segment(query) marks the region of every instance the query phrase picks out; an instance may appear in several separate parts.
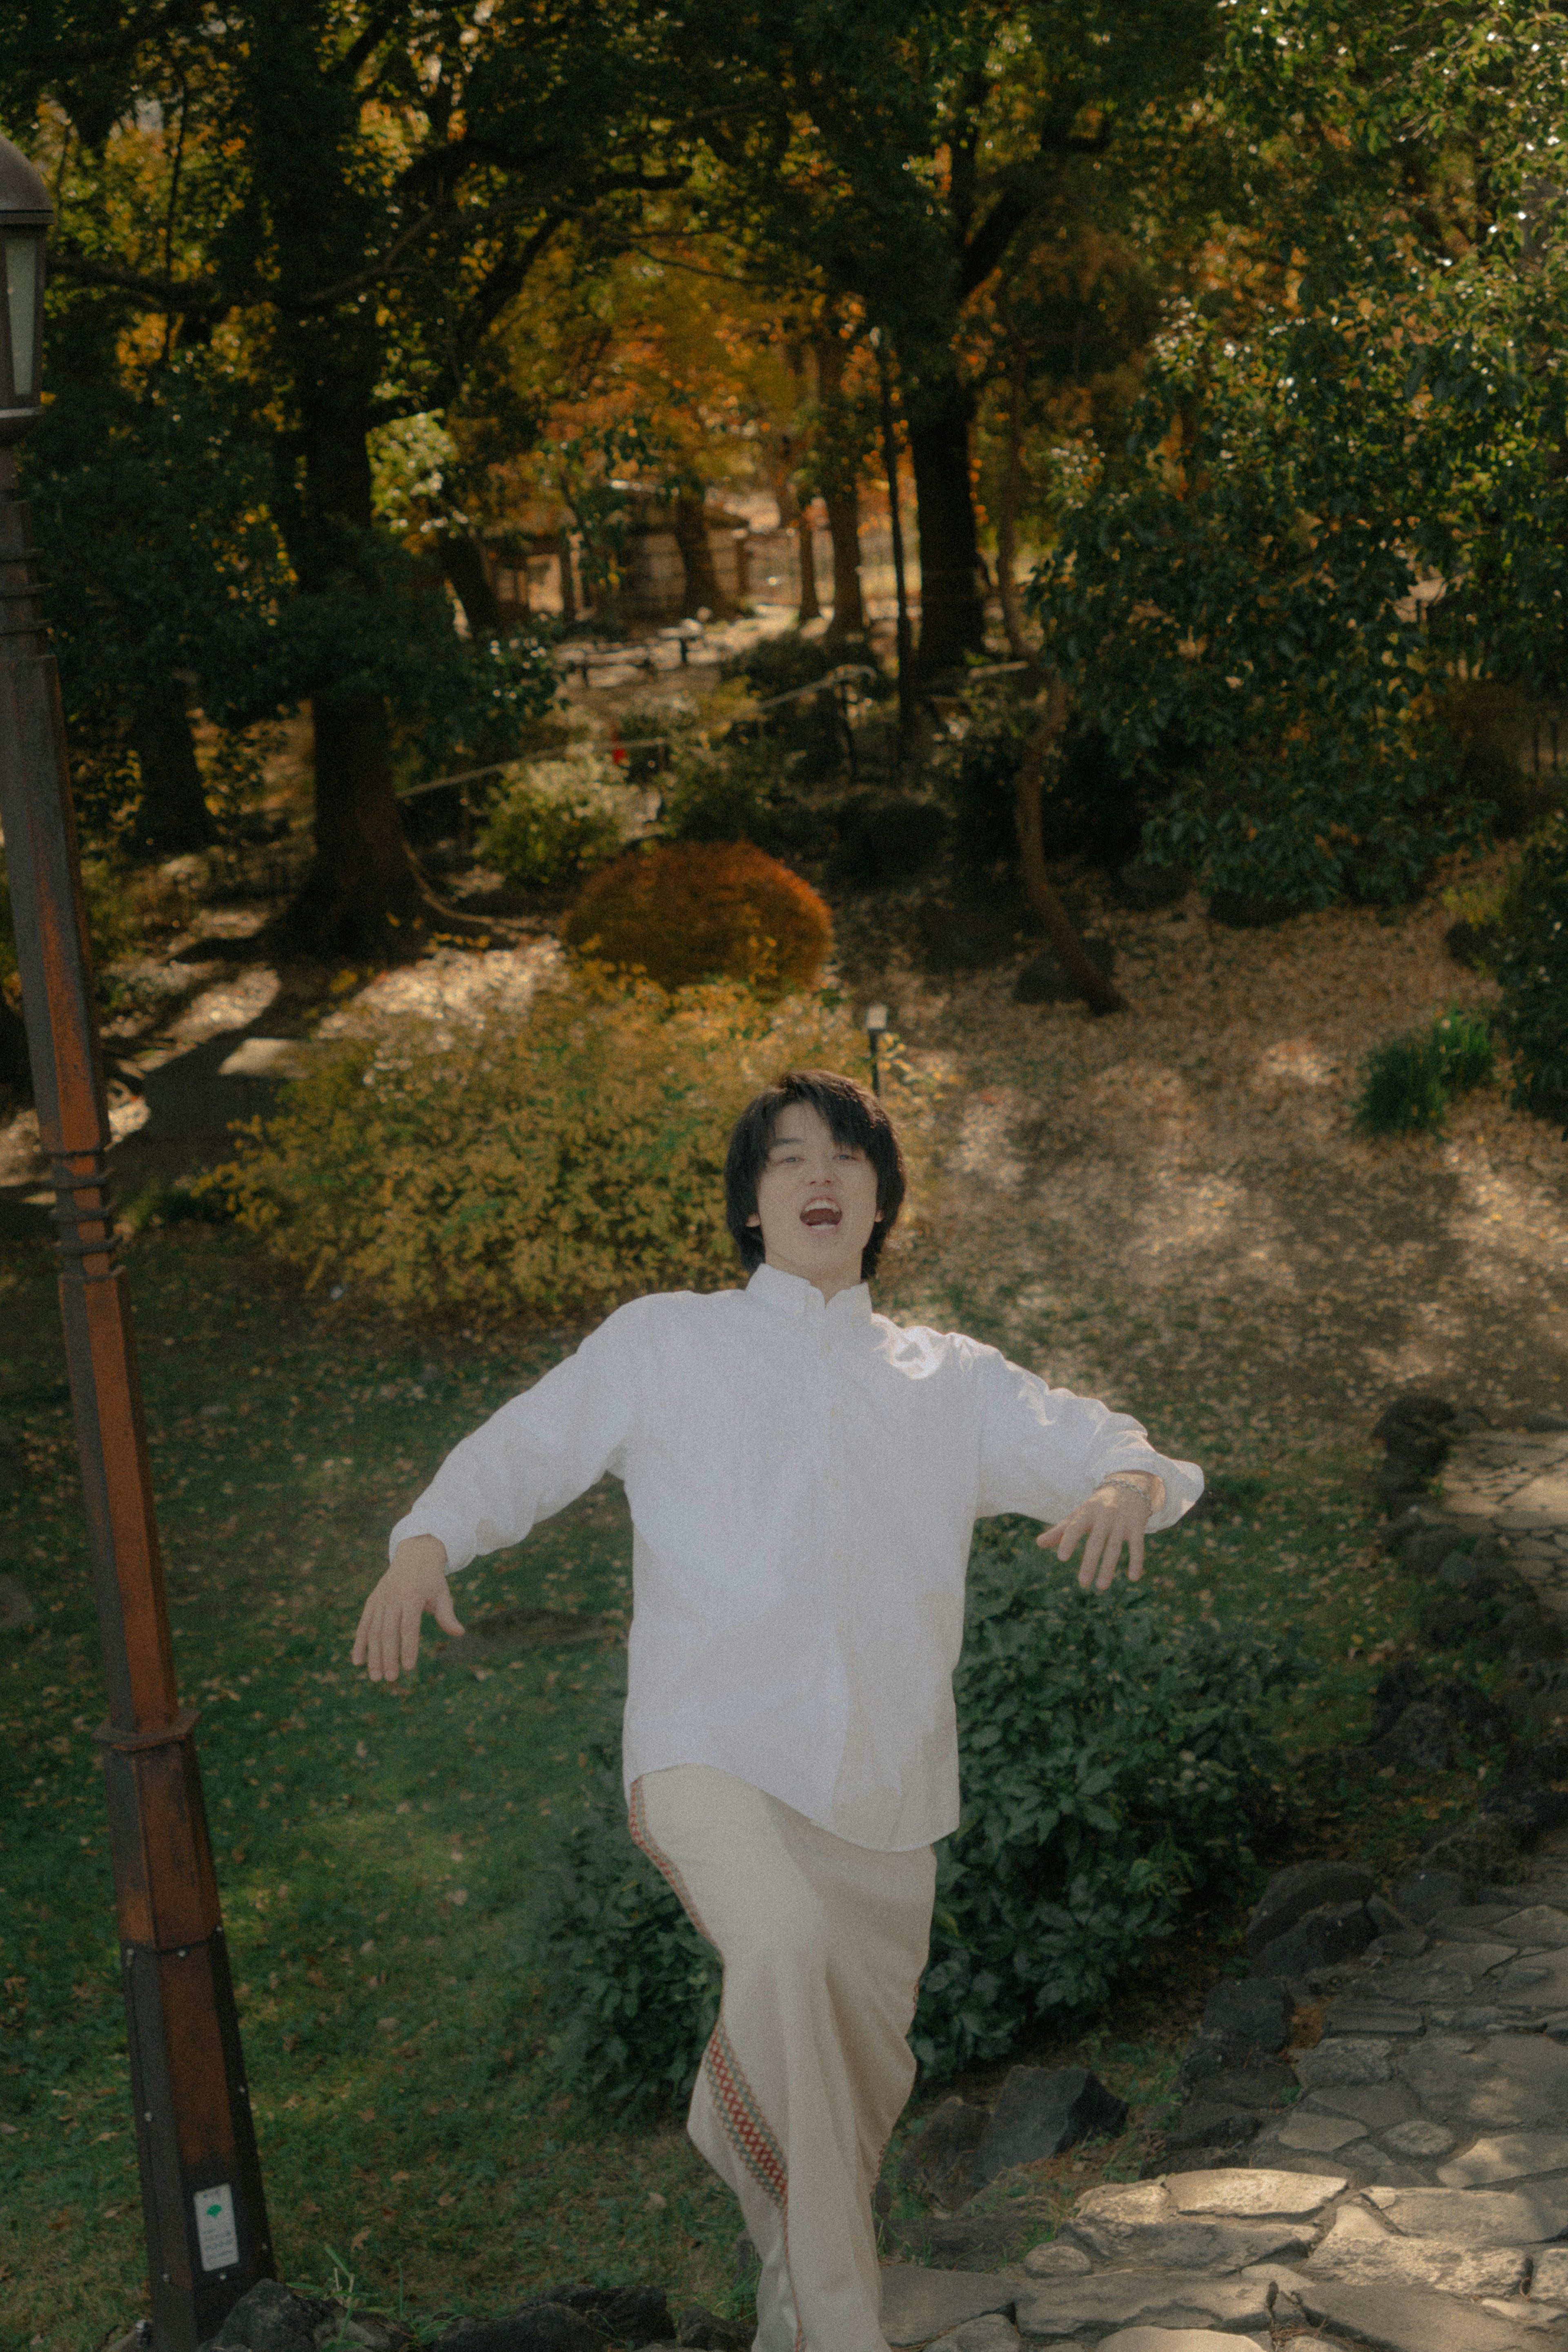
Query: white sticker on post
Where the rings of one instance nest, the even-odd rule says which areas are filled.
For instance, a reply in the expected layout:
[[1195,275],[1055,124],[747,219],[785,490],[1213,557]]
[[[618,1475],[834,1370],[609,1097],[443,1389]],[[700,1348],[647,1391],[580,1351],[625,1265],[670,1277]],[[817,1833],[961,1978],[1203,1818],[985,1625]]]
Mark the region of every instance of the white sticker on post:
[[238,2245],[231,2185],[224,2184],[197,2192],[193,2199],[202,2268],[207,2272],[222,2271],[237,2263]]

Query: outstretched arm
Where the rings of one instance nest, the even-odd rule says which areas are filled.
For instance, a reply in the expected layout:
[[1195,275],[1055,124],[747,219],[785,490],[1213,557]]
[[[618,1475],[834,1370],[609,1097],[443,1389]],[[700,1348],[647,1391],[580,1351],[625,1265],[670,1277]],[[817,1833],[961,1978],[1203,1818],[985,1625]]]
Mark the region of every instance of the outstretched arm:
[[444,1545],[432,1535],[408,1537],[397,1545],[391,1564],[367,1599],[356,1633],[351,1656],[353,1665],[368,1665],[370,1681],[396,1682],[400,1670],[412,1672],[417,1664],[423,1616],[427,1611],[434,1616],[438,1627],[450,1635],[461,1636],[465,1630],[455,1616],[445,1570],[447,1556]]

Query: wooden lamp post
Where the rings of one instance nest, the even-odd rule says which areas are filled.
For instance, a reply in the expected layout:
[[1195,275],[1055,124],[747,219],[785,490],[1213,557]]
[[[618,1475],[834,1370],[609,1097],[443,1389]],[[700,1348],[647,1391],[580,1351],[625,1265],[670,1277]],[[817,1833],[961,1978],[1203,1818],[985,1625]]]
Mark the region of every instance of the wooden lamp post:
[[178,1703],[126,1276],[115,1262],[107,1154],[110,1132],[57,678],[43,625],[26,509],[17,495],[14,447],[40,413],[44,245],[53,211],[42,180],[16,148],[0,138],[0,806],[40,1138],[55,1187],[62,1313],[109,1700],[109,1720],[99,1732],[108,1791],[133,2098],[156,2352],[195,2352],[251,2284],[274,2273],[268,2228],[193,1737],[195,1711]]

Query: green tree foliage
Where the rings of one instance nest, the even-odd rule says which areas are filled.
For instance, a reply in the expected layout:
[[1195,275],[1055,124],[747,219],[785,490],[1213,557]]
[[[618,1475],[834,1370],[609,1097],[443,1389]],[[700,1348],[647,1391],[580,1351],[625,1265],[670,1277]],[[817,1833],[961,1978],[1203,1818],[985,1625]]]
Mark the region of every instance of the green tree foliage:
[[1085,479],[1034,586],[1051,656],[1132,776],[1157,780],[1163,799],[1145,835],[1151,856],[1193,867],[1211,887],[1293,906],[1348,898],[1392,903],[1418,890],[1435,858],[1481,838],[1494,812],[1452,692],[1458,676],[1561,691],[1565,415],[1559,332],[1563,260],[1558,214],[1532,159],[1560,142],[1568,39],[1554,20],[1489,9],[1473,17],[1409,5],[1374,5],[1344,22],[1314,0],[1234,10],[1213,88],[1236,157],[1230,280],[1175,310],[1153,356],[1128,442]]
[[[1003,2055],[1032,2024],[1092,2012],[1123,1973],[1172,1931],[1195,1893],[1216,1896],[1244,1886],[1253,1866],[1253,1841],[1282,1821],[1281,1762],[1266,1727],[1273,1696],[1298,1672],[1293,1659],[1269,1643],[1179,1626],[1134,1592],[1096,1596],[1048,1587],[1035,1544],[1000,1525],[978,1534],[971,1563],[965,1653],[956,1677],[965,1822],[940,1851],[935,1936],[911,2039],[927,2080]],[[568,2086],[630,2108],[688,2093],[716,2007],[717,1968],[668,1887],[626,1837],[623,1802],[608,1741],[580,1807],[561,1816],[535,1946],[550,2029],[548,2060]]]
[[[375,523],[370,437],[380,427],[455,401],[538,256],[572,225],[593,221],[605,232],[671,174],[669,121],[711,54],[646,0],[571,9],[547,0],[482,0],[434,14],[413,1],[311,0],[282,9],[254,0],[146,0],[128,9],[103,0],[16,0],[0,64],[0,103],[52,178],[61,215],[53,264],[57,286],[103,305],[135,373],[155,354],[208,345],[230,375],[269,470],[269,509],[287,557],[291,594],[353,607],[343,627],[361,651],[383,614],[399,639]],[[392,720],[381,680],[393,656],[318,675],[312,692],[317,796],[316,860],[293,911],[294,928],[318,950],[393,951],[425,929],[434,910],[406,854],[392,790]]]

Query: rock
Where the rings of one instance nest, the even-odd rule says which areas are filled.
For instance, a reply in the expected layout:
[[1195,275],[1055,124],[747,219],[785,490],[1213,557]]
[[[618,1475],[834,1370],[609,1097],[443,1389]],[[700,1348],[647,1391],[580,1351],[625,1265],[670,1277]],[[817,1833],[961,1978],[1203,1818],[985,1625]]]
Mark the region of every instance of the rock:
[[[1298,2087],[1292,2069],[1282,2063],[1271,2063],[1193,2066],[1184,2062],[1183,2077],[1205,2100],[1223,2103],[1241,2110],[1260,2111],[1278,2105]],[[1203,2040],[1201,2054],[1207,2058],[1218,2045]],[[1199,2053],[1200,2044],[1196,2042],[1188,2061]]]
[[1562,1626],[1546,1619],[1532,1601],[1521,1601],[1507,1611],[1498,1624],[1480,1637],[1476,1643],[1476,1655],[1490,1661],[1506,1660],[1518,1664],[1562,1658],[1568,1644]]
[[938,2105],[906,2148],[898,2165],[900,2176],[907,2184],[925,2190],[942,2204],[961,2203],[972,2188],[970,2163],[991,2121],[988,2112],[954,2097]]
[[[315,2352],[316,2330],[321,2323],[334,2318],[333,2306],[325,2299],[302,2295],[277,2282],[261,2279],[233,2305],[211,2344],[226,2352]],[[592,2352],[602,2352],[602,2346],[596,2342]]]
[[1409,1706],[1425,1700],[1428,1695],[1426,1679],[1419,1666],[1411,1659],[1397,1663],[1380,1680],[1374,1689],[1368,1742],[1373,1745],[1393,1729]]
[[1313,2324],[1335,2328],[1354,2338],[1360,2352],[1519,2352],[1520,2338],[1514,2326],[1481,2313],[1475,2306],[1439,2293],[1406,2283],[1367,2285],[1328,2280],[1302,2272],[1291,2278],[1288,2288]]
[[460,2320],[436,2339],[437,2352],[605,2352],[605,2329],[587,2315],[557,2303],[540,2301],[489,2320]]
[[1023,2268],[1030,2278],[1055,2278],[1082,2275],[1092,2269],[1089,2257],[1079,2247],[1054,2239],[1032,2249],[1024,2256]]
[[1439,2237],[1458,2246],[1506,2247],[1555,2239],[1568,2227],[1568,2194],[1530,2189],[1392,2189],[1374,2186],[1365,2194],[1405,2237]]
[[1142,2268],[1060,2283],[1024,2281],[1019,2290],[1017,2322],[1026,2341],[1066,2343],[1109,2327],[1200,2328],[1218,2326],[1234,2348],[1236,2330],[1268,2328],[1268,2285],[1262,2282],[1196,2277],[1189,2273]]
[[1424,1609],[1419,1622],[1421,1638],[1430,1648],[1443,1649],[1454,1647],[1484,1622],[1482,1603],[1469,1596],[1446,1591]]
[[1455,1739],[1447,1717],[1441,1707],[1427,1700],[1407,1706],[1392,1727],[1373,1744],[1371,1751],[1381,1763],[1396,1765],[1400,1769],[1430,1772],[1448,1769],[1455,1757]]
[[1568,1432],[1568,1413],[1547,1409],[1535,1412],[1526,1417],[1522,1425],[1526,1432],[1536,1433]]
[[[1014,1003],[1025,1004],[1077,1001],[1081,994],[1079,984],[1069,976],[1052,948],[1041,949],[1020,971],[1012,992]],[[1091,961],[1108,978],[1113,973],[1115,959],[1114,943],[1105,937],[1085,936],[1082,943]]]
[[695,2347],[695,2352],[748,2352],[755,2331],[751,2328],[723,2320],[702,2306],[694,2305],[682,2312],[677,2327],[677,2340],[682,2347]]
[[1206,2147],[1233,2148],[1246,2143],[1259,2129],[1260,2118],[1256,2112],[1202,2098],[1187,2101],[1177,2121],[1164,2136],[1167,2153]]
[[1428,1950],[1431,1939],[1422,1929],[1409,1929],[1404,1931],[1378,1935],[1367,1948],[1367,1957],[1379,1957],[1391,1959],[1415,1959]]
[[1541,2251],[1534,2258],[1531,2285],[1531,2296],[1568,2304],[1568,2247],[1550,2247]]
[[1435,1866],[1460,1870],[1479,1878],[1496,1874],[1518,1860],[1518,1840],[1505,1815],[1479,1814],[1438,1836],[1427,1849],[1427,1857]]
[[1386,1445],[1409,1430],[1436,1431],[1458,1417],[1453,1402],[1433,1391],[1407,1390],[1389,1402],[1373,1425],[1371,1435]]
[[1264,2054],[1272,2055],[1288,2042],[1292,2003],[1282,1983],[1275,1977],[1249,1979],[1223,1979],[1207,1997],[1201,2023],[1206,2031],[1228,2036]]
[[1239,2346],[1249,2343],[1255,2346],[1264,2345],[1262,2337],[1238,2337],[1234,2333],[1220,2333],[1207,2329],[1171,2329],[1141,2326],[1116,2332],[1113,2336],[1102,2339],[1100,2352],[1239,2352]]
[[1325,2035],[1413,2037],[1424,2032],[1425,2019],[1421,2010],[1402,2008],[1375,1997],[1380,1990],[1376,1979],[1371,1979],[1361,1997],[1352,1994],[1332,2003],[1324,2015],[1323,2029]]
[[1522,1949],[1561,1948],[1568,1945],[1568,1911],[1539,1904],[1503,1917],[1497,1922],[1499,1934]]
[[1453,1677],[1433,1685],[1429,1695],[1431,1701],[1441,1708],[1472,1747],[1481,1748],[1508,1744],[1512,1735],[1511,1725],[1503,1707],[1474,1682],[1465,1677]]
[[1297,2078],[1308,2088],[1351,2086],[1379,2084],[1388,2079],[1391,2073],[1389,2054],[1395,2044],[1385,2038],[1335,2038],[1304,2052],[1296,2061]]
[[1367,1898],[1365,1906],[1369,1919],[1377,1934],[1382,1937],[1408,1931],[1410,1924],[1393,1906],[1376,1894]]
[[675,2336],[664,2290],[651,2285],[632,2285],[615,2291],[603,2307],[602,2315],[612,2341],[637,2347],[658,2343]]
[[1366,2137],[1365,2127],[1350,2118],[1308,2113],[1293,2115],[1275,2129],[1273,2138],[1282,2147],[1303,2154],[1326,2155]]
[[1391,1889],[1392,1904],[1407,1918],[1418,1926],[1435,1918],[1437,1915],[1468,1904],[1471,1883],[1466,1875],[1427,1866],[1404,1875]]
[[1193,877],[1186,868],[1179,866],[1156,866],[1140,858],[1122,866],[1115,876],[1114,887],[1119,903],[1134,910],[1147,911],[1175,903],[1186,897],[1193,887]]
[[1084,2193],[1061,2233],[1099,2260],[1137,2263],[1141,2266],[1228,2273],[1292,2251],[1304,2252],[1315,2234],[1310,2227],[1289,2221],[1236,2221],[1182,2214],[1160,2181],[1103,2187]]
[[1369,2284],[1400,2281],[1458,2295],[1507,2294],[1521,2286],[1528,2270],[1528,2257],[1518,2246],[1478,2248],[1430,2237],[1416,2238],[1392,2233],[1368,2213],[1351,2207],[1335,2215],[1333,2226],[1307,2262],[1310,2276]]
[[973,2179],[981,2186],[1009,2168],[1060,2154],[1090,2136],[1114,2136],[1124,2128],[1128,2112],[1126,2103],[1113,2095],[1086,2068],[1035,2069],[1018,2067],[1009,2073],[970,2166]]
[[1262,2169],[1226,2169],[1175,2175],[1164,2183],[1173,2203],[1184,2213],[1221,2215],[1235,2219],[1278,2218],[1296,2219],[1317,2212],[1347,2187],[1343,2176],[1330,2174],[1309,2175]]
[[995,2314],[1012,2318],[1021,2288],[1028,2284],[1021,2273],[980,2273],[927,2270],[917,2266],[894,2263],[883,2265],[882,2330],[891,2347],[924,2344],[974,2319]]
[[934,2352],[1014,2352],[1021,2340],[1010,2320],[997,2313],[971,2320],[940,2339]]
[[1419,2104],[1404,2084],[1392,2083],[1370,2086],[1329,2086],[1313,2090],[1294,2112],[1329,2113],[1350,2116],[1377,2134],[1419,2116]]
[[1019,2224],[1004,2214],[972,2219],[929,2217],[885,2223],[883,2234],[890,2251],[936,2268],[977,2270],[1000,2266],[1019,2234]]
[[1324,1905],[1306,1912],[1284,1933],[1253,1953],[1252,1975],[1298,1979],[1360,1954],[1373,1938],[1374,1929],[1363,1901]]
[[1423,1524],[1408,1539],[1405,1552],[1406,1566],[1414,1573],[1423,1575],[1435,1574],[1442,1560],[1453,1550],[1457,1530],[1448,1523],[1434,1524],[1428,1521]]
[[1469,970],[1483,971],[1489,970],[1502,945],[1500,930],[1494,922],[1477,923],[1462,918],[1453,922],[1444,933],[1444,943],[1452,960]]
[[1210,919],[1228,928],[1271,928],[1302,910],[1294,902],[1229,890],[1218,890],[1211,895],[1206,910]]
[[1533,2176],[1568,2170],[1568,2135],[1561,2132],[1518,2132],[1479,2139],[1458,2158],[1439,2168],[1438,2179],[1446,2188],[1463,2189],[1529,2179]]
[[[1432,2120],[1418,2118],[1394,2126],[1382,2135],[1384,2145],[1399,2154],[1418,2161],[1430,2161],[1448,2154],[1456,2144],[1454,2134],[1444,2126]],[[1439,2172],[1439,2179],[1445,2179],[1445,2173]]]

